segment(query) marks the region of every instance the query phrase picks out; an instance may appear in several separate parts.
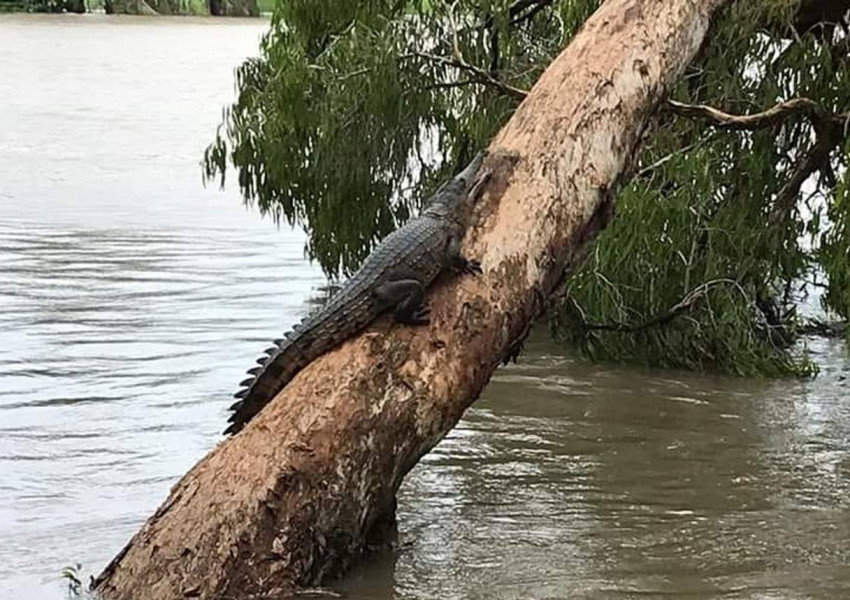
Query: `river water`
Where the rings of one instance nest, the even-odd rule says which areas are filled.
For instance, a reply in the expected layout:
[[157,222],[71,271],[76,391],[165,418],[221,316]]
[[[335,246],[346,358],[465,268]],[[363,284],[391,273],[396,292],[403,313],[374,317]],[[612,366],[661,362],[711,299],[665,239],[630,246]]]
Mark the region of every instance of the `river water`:
[[[307,311],[324,280],[303,258],[303,234],[274,226],[241,206],[237,192],[202,188],[198,160],[232,94],[232,68],[255,50],[264,22],[234,20],[0,15],[0,355],[0,599],[56,599],[63,597],[60,568],[80,561],[85,573],[96,573],[126,542],[184,472],[220,439],[230,395],[260,348]],[[587,365],[564,354],[538,334],[519,364],[498,371],[484,395],[449,437],[412,472],[399,493],[399,548],[373,558],[331,588],[350,598],[547,598],[850,599],[850,363],[838,343],[812,342],[822,373],[813,381],[758,381]]]

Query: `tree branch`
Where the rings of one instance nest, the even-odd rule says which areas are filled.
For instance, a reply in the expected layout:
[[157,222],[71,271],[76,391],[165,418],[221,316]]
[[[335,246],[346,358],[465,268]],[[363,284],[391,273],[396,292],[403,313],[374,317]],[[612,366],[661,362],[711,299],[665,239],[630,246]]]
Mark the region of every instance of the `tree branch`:
[[798,38],[802,35],[817,28],[821,29],[820,35],[825,39],[829,38],[838,27],[846,28],[848,22],[846,18],[847,13],[850,9],[850,0],[799,0],[796,12],[787,20],[775,18],[764,25],[767,31],[771,34],[784,38]]
[[[512,18],[509,22],[510,27],[531,20],[537,13],[553,4],[553,0],[538,0],[535,2],[531,3],[530,9],[524,14],[518,14],[521,10],[516,10],[516,17],[511,9],[509,13]],[[518,2],[514,6],[522,4]]]
[[437,83],[427,85],[422,88],[426,90],[439,89],[449,89],[461,87],[468,85],[479,83],[477,79],[465,79],[451,82]]
[[[489,380],[496,360],[507,356],[568,269],[574,268],[597,232],[588,229],[588,217],[598,212],[621,177],[653,107],[676,81],[703,43],[713,14],[725,3],[720,0],[641,2],[639,11],[632,0],[606,0],[540,78],[531,93],[492,142],[482,174],[490,177],[475,198],[463,244],[464,254],[481,259],[486,273],[473,279],[443,278],[427,292],[432,319],[427,329],[397,326],[385,318],[307,365],[243,431],[221,443],[172,488],[169,497],[98,579],[94,590],[105,598],[157,600],[284,597],[299,587],[313,586],[351,566],[366,550],[376,526],[392,514],[395,496],[405,474],[455,425]],[[622,66],[635,63],[646,68],[643,78]]]
[[667,99],[667,109],[676,114],[689,118],[706,120],[719,128],[750,131],[772,127],[788,119],[795,117],[805,117],[811,122],[815,132],[815,143],[806,153],[803,159],[795,166],[789,179],[782,187],[777,194],[770,218],[773,224],[781,222],[784,216],[795,204],[795,200],[803,183],[815,172],[826,169],[829,164],[829,156],[834,147],[847,136],[850,119],[850,111],[839,114],[830,113],[819,104],[808,98],[797,98],[778,104],[764,111],[748,115],[733,115],[706,105],[690,105]]
[[[551,5],[554,0],[516,0],[508,9],[509,24],[514,25],[520,22],[525,21],[544,8]],[[491,28],[495,22],[495,15],[489,14],[485,20],[474,29],[482,30]],[[524,15],[520,14],[527,9],[531,9]]]
[[423,52],[416,51],[411,54],[412,55],[455,68],[473,74],[476,82],[489,85],[512,97],[523,99],[528,95],[528,92],[510,85],[494,77],[484,70],[467,62],[462,58],[450,58]]
[[489,72],[491,76],[496,77],[499,69],[500,61],[499,38],[499,31],[497,29],[490,32],[490,61]]
[[[653,327],[662,326],[670,322],[678,316],[689,310],[697,302],[704,297],[711,288],[721,284],[730,284],[737,288],[746,299],[746,294],[738,282],[732,279],[725,278],[708,281],[696,287],[681,300],[665,312],[645,320],[638,324],[629,324],[616,321],[605,323],[595,323],[584,321],[580,324],[581,329],[588,331],[610,331],[626,333],[632,333]],[[579,311],[583,320],[583,311]]]
[[816,125],[817,138],[815,143],[806,154],[803,160],[796,165],[789,179],[778,192],[776,198],[770,218],[772,223],[779,223],[787,212],[793,208],[802,185],[809,177],[817,171],[822,170],[829,161],[829,156],[836,142],[829,130],[819,131]]
[[705,120],[718,127],[735,130],[754,130],[771,127],[778,124],[791,116],[805,116],[815,124],[820,123],[840,124],[850,116],[850,112],[838,115],[828,113],[819,104],[808,98],[796,98],[778,104],[762,112],[748,115],[733,115],[707,105],[690,105],[668,99],[666,109],[672,113],[689,118]]
[[712,133],[684,147],[675,150],[652,163],[641,168],[634,174],[634,178],[639,179],[645,177],[671,160],[676,157],[689,152],[713,140],[716,134]]

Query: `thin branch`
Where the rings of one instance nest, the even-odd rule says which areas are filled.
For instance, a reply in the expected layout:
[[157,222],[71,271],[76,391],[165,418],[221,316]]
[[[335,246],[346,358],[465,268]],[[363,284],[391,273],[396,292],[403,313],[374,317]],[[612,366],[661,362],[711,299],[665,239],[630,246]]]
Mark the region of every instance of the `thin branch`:
[[[508,9],[508,13],[509,23],[512,24],[524,10],[530,7],[532,11],[537,12],[536,6],[541,4],[540,8],[553,4],[553,0],[516,0]],[[483,22],[474,29],[478,30],[482,30],[491,28],[495,22],[495,15],[489,14]]]
[[463,87],[467,85],[480,83],[475,79],[465,79],[451,82],[437,83],[427,85],[421,88],[425,90],[440,89],[449,89],[454,88]]
[[795,29],[804,32],[820,24],[826,25],[829,24],[833,25],[845,22],[847,12],[850,11],[850,1],[846,0],[802,0],[793,23]]
[[747,295],[738,282],[732,279],[725,278],[708,281],[696,287],[681,300],[667,311],[634,325],[620,322],[598,323],[584,322],[579,326],[586,331],[610,331],[628,333],[632,333],[653,327],[666,325],[678,316],[686,312],[696,303],[705,296],[711,288],[721,284],[732,284],[747,299]]
[[802,185],[815,172],[824,170],[829,162],[829,156],[833,149],[848,133],[847,123],[850,119],[850,112],[838,114],[829,113],[819,104],[808,98],[797,98],[778,104],[764,111],[748,115],[733,115],[706,105],[688,105],[671,100],[667,100],[667,109],[676,114],[689,118],[706,120],[720,128],[736,130],[755,130],[772,127],[793,117],[805,117],[811,122],[815,133],[815,143],[806,153],[804,157],[794,168],[789,179],[778,191],[770,218],[772,223],[777,224],[783,221],[784,217],[793,207]]
[[[846,32],[844,37],[831,45],[830,50],[831,58],[833,63],[838,64],[847,60],[850,55],[850,32]],[[850,24],[845,27],[850,30]]]
[[499,29],[495,29],[490,32],[490,59],[489,72],[491,76],[496,77],[499,69],[500,62],[499,39]]
[[455,60],[461,63],[466,63],[466,62],[461,52],[458,36],[458,31],[457,24],[454,17],[454,12],[457,6],[457,0],[450,5],[448,12],[448,18],[452,34],[452,50]]
[[339,76],[336,80],[341,82],[353,78],[372,72],[373,69],[369,67],[364,67]]
[[668,162],[675,157],[689,152],[701,146],[714,139],[714,135],[712,134],[698,140],[684,147],[677,149],[661,158],[637,171],[634,176],[637,179],[642,178]]
[[509,26],[513,26],[531,20],[537,13],[551,5],[554,0],[538,0],[537,2],[533,3],[530,9],[524,14],[516,16],[509,21]]
[[488,72],[463,60],[441,56],[423,52],[416,51],[411,54],[412,55],[468,72],[474,75],[477,82],[489,85],[498,89],[506,94],[523,100],[528,95],[527,91],[515,87],[491,76]]
[[839,137],[846,137],[850,120],[850,111],[836,114],[827,111],[815,101],[807,98],[796,98],[778,104],[762,112],[746,115],[733,115],[707,105],[688,105],[668,98],[665,106],[668,111],[687,118],[707,120],[718,128],[736,130],[755,130],[772,127],[794,116],[805,116],[814,126],[818,135],[829,132],[832,136],[837,133]]
[[733,115],[707,105],[690,105],[667,99],[667,110],[681,116],[693,119],[707,120],[717,127],[736,130],[754,130],[771,127],[780,123],[790,116],[797,115],[806,116],[813,122],[831,122],[836,123],[843,122],[847,115],[832,115],[826,112],[819,104],[808,98],[797,98],[778,104],[762,112],[748,115]]
[[828,130],[824,131],[818,129],[816,142],[806,154],[804,159],[796,165],[789,179],[778,191],[771,215],[771,222],[778,223],[782,221],[785,214],[795,206],[797,197],[803,184],[811,175],[820,170],[828,163],[830,154],[835,144],[834,136],[830,135]]

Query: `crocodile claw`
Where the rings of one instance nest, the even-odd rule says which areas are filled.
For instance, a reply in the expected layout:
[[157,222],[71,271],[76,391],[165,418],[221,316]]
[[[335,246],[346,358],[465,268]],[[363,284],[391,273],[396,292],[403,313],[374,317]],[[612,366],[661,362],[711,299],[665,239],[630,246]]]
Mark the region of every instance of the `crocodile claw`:
[[430,323],[430,309],[426,306],[421,306],[414,312],[409,321],[410,324],[415,325],[426,325]]
[[483,273],[482,269],[481,264],[478,260],[467,260],[464,265],[462,270],[464,274],[478,275]]

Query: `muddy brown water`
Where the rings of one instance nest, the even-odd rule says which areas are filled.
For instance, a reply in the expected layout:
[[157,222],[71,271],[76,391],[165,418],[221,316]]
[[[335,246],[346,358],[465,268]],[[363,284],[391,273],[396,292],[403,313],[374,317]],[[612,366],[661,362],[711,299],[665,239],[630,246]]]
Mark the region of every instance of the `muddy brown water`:
[[[259,349],[309,309],[323,278],[303,259],[303,234],[276,228],[242,207],[236,192],[201,188],[198,160],[232,94],[232,68],[254,50],[265,23],[258,21],[0,15],[0,293],[0,599],[59,599],[65,593],[58,575],[63,566],[81,561],[85,573],[97,572],[131,536],[181,475],[220,439],[230,394]],[[812,381],[760,381],[588,365],[566,355],[538,333],[519,364],[501,370],[458,427],[410,474],[400,492],[398,548],[376,556],[330,588],[350,598],[656,598],[849,599],[850,589],[850,364],[839,344],[815,340],[810,346],[823,370]]]

